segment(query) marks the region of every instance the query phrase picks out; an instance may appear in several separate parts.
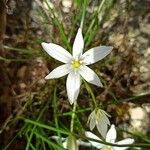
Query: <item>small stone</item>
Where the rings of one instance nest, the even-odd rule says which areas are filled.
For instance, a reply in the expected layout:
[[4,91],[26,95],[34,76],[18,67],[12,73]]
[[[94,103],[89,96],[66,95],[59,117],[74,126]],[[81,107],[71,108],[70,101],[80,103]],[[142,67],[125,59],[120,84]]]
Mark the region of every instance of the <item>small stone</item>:
[[135,129],[144,133],[145,133],[149,130],[149,126],[150,120],[148,114],[145,110],[146,109],[144,109],[140,107],[134,107],[136,108],[131,108],[129,111],[131,118],[131,124]]
[[63,0],[62,3],[63,6],[66,7],[71,7],[72,3],[72,1],[70,0]]
[[144,24],[143,26],[142,24],[140,28],[143,33],[150,35],[150,24]]
[[17,78],[18,77],[21,79],[25,77],[26,76],[27,66],[23,66],[18,70],[17,74]]
[[141,74],[142,73],[147,72],[150,70],[144,66],[141,66],[140,69]]
[[149,46],[144,54],[145,57],[148,57],[150,54],[150,48]]
[[148,44],[149,40],[147,38],[140,36],[136,39],[141,43],[144,44]]
[[145,110],[149,113],[150,113],[150,103],[146,103],[142,105]]
[[138,72],[138,68],[137,67],[133,67],[132,71],[134,72]]
[[20,87],[21,89],[25,89],[26,88],[26,84],[24,83],[20,83]]

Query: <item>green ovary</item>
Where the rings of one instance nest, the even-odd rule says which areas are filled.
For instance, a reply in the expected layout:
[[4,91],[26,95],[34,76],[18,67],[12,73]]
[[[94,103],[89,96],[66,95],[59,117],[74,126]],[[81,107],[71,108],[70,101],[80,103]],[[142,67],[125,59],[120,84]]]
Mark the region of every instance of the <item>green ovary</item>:
[[78,68],[82,65],[81,64],[79,60],[76,60],[72,61],[72,67],[74,68]]

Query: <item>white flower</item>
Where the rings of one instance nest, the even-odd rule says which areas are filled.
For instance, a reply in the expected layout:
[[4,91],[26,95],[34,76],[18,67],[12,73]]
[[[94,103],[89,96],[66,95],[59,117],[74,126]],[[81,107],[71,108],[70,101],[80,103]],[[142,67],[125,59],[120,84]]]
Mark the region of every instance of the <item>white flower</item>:
[[[132,144],[134,141],[134,139],[128,138],[125,139],[117,142],[115,142],[117,134],[116,136],[116,130],[114,125],[111,125],[111,127],[107,133],[106,138],[106,142],[110,142],[109,143],[121,145],[126,144]],[[99,149],[106,150],[125,150],[129,147],[120,147],[105,145],[104,144],[92,141],[89,141],[92,145],[93,146]],[[85,132],[86,137],[101,141],[102,141],[101,139],[92,133],[88,131]]]
[[73,104],[74,102],[77,98],[78,97],[81,83],[81,76],[88,82],[95,85],[103,87],[102,86],[102,82],[101,84],[100,80],[94,71],[90,69],[90,68],[86,66],[92,64],[102,59],[110,53],[113,48],[114,47],[108,46],[100,46],[93,48],[89,50],[83,54],[84,42],[81,28],[79,28],[73,44],[73,55],[72,55],[66,50],[62,47],[56,44],[52,43],[48,43],[42,42],[42,46],[47,53],[52,57],[64,63],[66,63],[65,64],[58,67],[45,77],[45,79],[49,79],[58,78],[64,76],[68,74],[67,80],[66,83],[67,93],[70,104]]
[[96,126],[100,134],[105,138],[106,136],[107,131],[108,127],[109,124],[110,126],[110,122],[108,118],[109,117],[110,117],[104,110],[98,109],[96,108],[90,115],[88,119],[88,123],[91,131],[92,130],[93,130],[95,126]]

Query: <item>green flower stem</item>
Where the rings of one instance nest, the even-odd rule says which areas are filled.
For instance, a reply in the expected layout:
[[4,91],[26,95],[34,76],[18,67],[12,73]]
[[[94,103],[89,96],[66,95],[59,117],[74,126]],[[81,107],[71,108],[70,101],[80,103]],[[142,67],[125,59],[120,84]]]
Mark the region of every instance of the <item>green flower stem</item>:
[[[58,118],[57,109],[57,96],[56,95],[57,89],[56,85],[54,88],[53,100],[53,104],[54,116],[54,120],[56,128],[57,129],[60,129],[59,128]],[[61,137],[61,135],[59,131],[59,130],[57,132],[57,136],[60,137],[59,139],[59,143],[62,144]]]
[[81,16],[81,21],[80,26],[82,30],[84,22],[86,11],[86,10],[89,0],[84,0],[83,9],[82,18]]
[[75,115],[77,104],[76,100],[73,105],[73,109],[71,119],[70,128],[71,134],[73,132],[74,128],[74,123]]
[[90,94],[95,106],[96,109],[97,107],[97,105],[95,96],[89,84],[83,79],[85,86],[89,94]]
[[[93,19],[92,20],[88,28],[86,33],[85,34],[84,41],[89,41],[88,40],[90,36],[88,35],[92,33],[89,33],[94,30],[92,29],[96,27],[94,27],[95,23],[97,25],[96,21],[97,22],[97,17],[100,12],[102,9],[104,5],[106,0],[102,0],[100,4],[100,5],[96,11],[95,11],[93,16],[97,16]],[[87,46],[88,43],[86,42],[85,45]],[[97,23],[99,24],[101,23],[99,22]]]
[[99,7],[98,8],[97,13],[101,13],[100,12],[102,9],[104,5],[106,0],[102,0],[102,1]]

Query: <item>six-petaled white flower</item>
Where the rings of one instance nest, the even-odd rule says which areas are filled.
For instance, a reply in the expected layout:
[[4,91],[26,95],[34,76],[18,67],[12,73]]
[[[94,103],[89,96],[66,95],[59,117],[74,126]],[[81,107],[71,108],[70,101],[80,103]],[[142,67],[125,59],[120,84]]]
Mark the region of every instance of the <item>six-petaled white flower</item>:
[[92,130],[93,130],[95,126],[96,126],[100,134],[101,134],[105,139],[106,135],[108,129],[108,125],[110,125],[110,121],[109,121],[108,117],[110,117],[104,110],[96,108],[90,115],[88,119],[88,123],[91,131]]
[[[134,139],[128,138],[125,139],[117,142],[115,142],[117,134],[116,135],[116,130],[114,125],[111,125],[111,127],[107,133],[106,137],[105,141],[106,139],[106,142],[114,144],[122,145],[125,144],[132,144],[134,141]],[[99,149],[104,150],[125,150],[129,147],[120,147],[107,145],[97,142],[89,140],[89,141],[92,145],[93,146]],[[101,141],[102,141],[101,139],[94,134],[88,131],[85,132],[86,137]]]
[[56,44],[52,43],[48,43],[42,42],[42,46],[47,53],[52,57],[64,63],[66,63],[65,64],[58,67],[45,77],[45,79],[49,79],[58,78],[64,76],[68,74],[67,80],[66,83],[67,93],[70,104],[74,104],[75,99],[76,101],[79,94],[81,82],[81,76],[88,82],[95,85],[103,87],[102,86],[102,82],[101,84],[100,80],[94,71],[90,69],[90,68],[86,66],[92,64],[102,59],[110,53],[113,48],[114,47],[108,46],[101,46],[95,47],[87,51],[83,54],[84,42],[81,28],[79,28],[73,44],[73,50],[72,55],[66,50],[62,47]]

